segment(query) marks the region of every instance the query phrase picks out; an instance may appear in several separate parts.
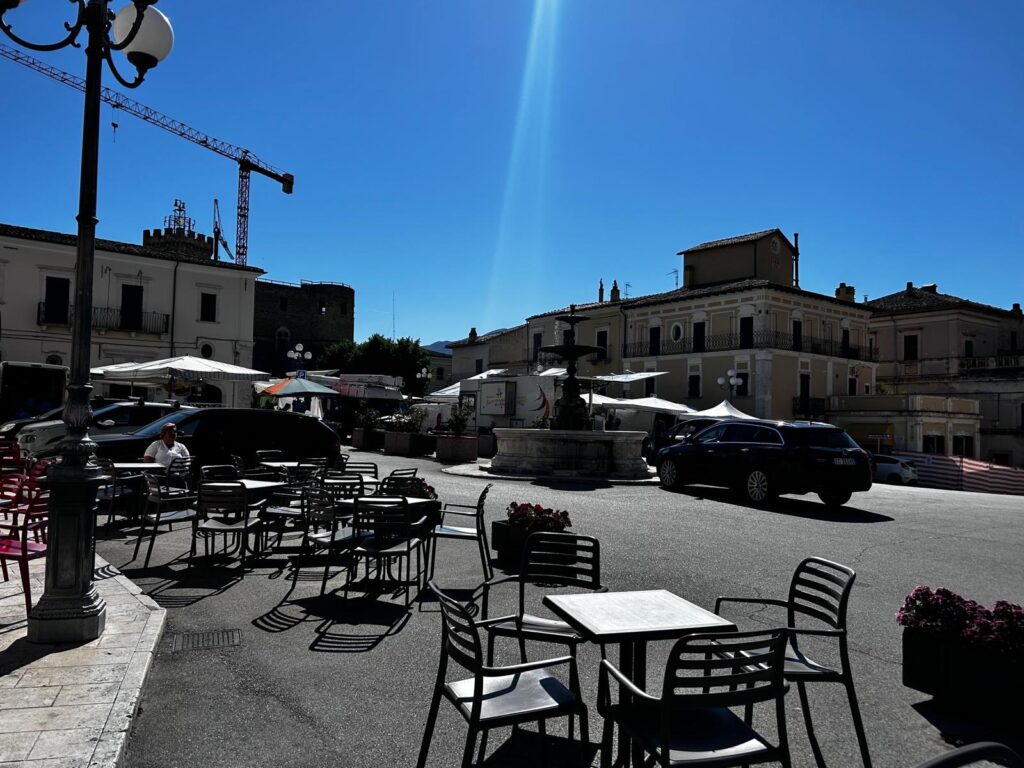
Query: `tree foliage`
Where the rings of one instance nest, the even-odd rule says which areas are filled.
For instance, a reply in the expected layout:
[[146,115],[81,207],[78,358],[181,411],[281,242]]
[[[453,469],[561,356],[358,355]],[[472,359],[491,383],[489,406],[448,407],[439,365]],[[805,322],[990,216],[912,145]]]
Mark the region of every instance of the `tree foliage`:
[[407,337],[391,340],[379,334],[375,334],[360,344],[346,340],[337,342],[326,349],[321,357],[324,367],[338,368],[341,373],[368,374],[377,374],[403,377],[403,393],[414,395],[424,395],[430,378],[417,378],[417,373],[429,367],[429,356],[418,340]]

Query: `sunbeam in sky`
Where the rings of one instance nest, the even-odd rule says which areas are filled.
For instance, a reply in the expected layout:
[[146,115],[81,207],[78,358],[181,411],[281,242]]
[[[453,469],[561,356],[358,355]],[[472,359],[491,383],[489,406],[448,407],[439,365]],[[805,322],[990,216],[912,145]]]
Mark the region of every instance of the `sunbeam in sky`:
[[491,271],[489,292],[483,326],[490,329],[506,315],[502,305],[508,299],[507,282],[513,274],[521,287],[527,290],[545,279],[545,217],[555,55],[558,28],[559,0],[535,0],[504,191],[501,214]]

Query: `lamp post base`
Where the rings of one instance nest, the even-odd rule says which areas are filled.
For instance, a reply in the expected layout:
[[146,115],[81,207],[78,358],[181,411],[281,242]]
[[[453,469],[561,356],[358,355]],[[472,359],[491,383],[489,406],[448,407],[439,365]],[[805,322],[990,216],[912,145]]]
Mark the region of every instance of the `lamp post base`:
[[[95,514],[94,507],[97,487],[101,481],[98,471],[92,466],[75,466],[69,462],[52,466],[44,484],[50,490],[46,562],[45,591],[28,616],[28,641],[38,643],[73,643],[93,640],[101,635],[105,627],[106,605],[94,586],[95,551],[94,546]],[[88,452],[91,445],[87,443],[78,449]]]
[[34,607],[28,623],[28,642],[49,644],[87,642],[100,636],[105,629],[106,603],[99,595],[94,586],[90,591],[84,595],[71,597],[50,597],[45,594]]

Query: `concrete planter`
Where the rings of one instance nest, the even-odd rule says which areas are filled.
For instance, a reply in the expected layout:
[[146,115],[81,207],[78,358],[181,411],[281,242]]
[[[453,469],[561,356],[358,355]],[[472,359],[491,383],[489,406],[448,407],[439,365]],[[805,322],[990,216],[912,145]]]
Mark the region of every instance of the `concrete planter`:
[[436,458],[439,462],[447,464],[460,464],[474,462],[477,458],[478,452],[477,438],[470,436],[438,435],[436,439]]
[[432,452],[434,445],[432,436],[409,432],[385,431],[384,436],[384,442],[383,446],[385,455],[417,456]]
[[352,445],[355,449],[368,451],[373,450],[379,450],[384,447],[384,434],[383,430],[368,429],[360,427],[354,427],[352,433]]
[[929,635],[916,630],[905,629],[902,636],[903,658],[903,685],[968,708],[1016,703],[1024,689],[1024,662],[1004,654],[999,654],[956,641]]

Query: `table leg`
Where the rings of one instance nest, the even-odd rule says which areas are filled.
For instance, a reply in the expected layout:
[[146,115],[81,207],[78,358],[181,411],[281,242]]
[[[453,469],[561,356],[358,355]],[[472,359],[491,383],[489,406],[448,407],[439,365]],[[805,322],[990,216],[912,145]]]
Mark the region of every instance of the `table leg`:
[[[622,641],[619,646],[619,669],[629,679],[633,679],[635,647],[631,641]],[[617,755],[613,765],[619,768],[626,768],[630,763],[631,746],[629,737],[621,726],[618,735]],[[628,693],[622,693],[620,703],[629,706],[631,697]]]
[[[641,689],[646,690],[646,657],[647,643],[643,640],[638,640],[633,643],[633,668],[631,678],[636,685]],[[632,765],[636,768],[642,768],[643,764],[643,751],[635,748],[635,745],[629,745],[633,748],[632,761]]]

